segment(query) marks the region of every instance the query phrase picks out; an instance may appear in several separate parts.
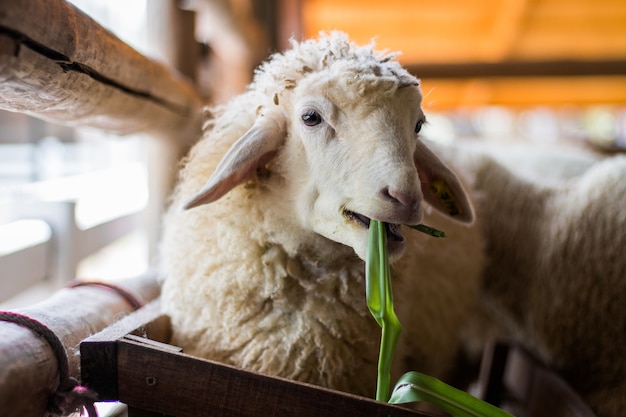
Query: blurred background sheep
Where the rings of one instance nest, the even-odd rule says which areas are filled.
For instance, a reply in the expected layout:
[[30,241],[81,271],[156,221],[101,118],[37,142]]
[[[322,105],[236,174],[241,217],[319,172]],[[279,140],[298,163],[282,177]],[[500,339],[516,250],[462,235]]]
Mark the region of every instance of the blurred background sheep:
[[626,308],[623,300],[626,295],[626,213],[626,157],[599,158],[577,150],[535,147],[499,147],[480,145],[458,145],[438,148],[443,157],[464,176],[470,184],[485,244],[486,263],[482,276],[481,297],[490,317],[494,319],[501,332],[494,337],[513,340],[526,348],[547,366],[557,371],[600,416],[619,416],[626,405]]

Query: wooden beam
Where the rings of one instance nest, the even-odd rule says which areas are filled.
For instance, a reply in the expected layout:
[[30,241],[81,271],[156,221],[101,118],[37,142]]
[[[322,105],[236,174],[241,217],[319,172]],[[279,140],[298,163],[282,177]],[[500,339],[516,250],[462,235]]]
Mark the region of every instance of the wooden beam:
[[289,40],[292,38],[298,40],[302,39],[304,35],[303,22],[303,0],[278,0],[277,3],[278,24],[277,33],[277,45],[279,52],[290,48]]
[[517,77],[561,77],[584,76],[607,76],[611,75],[626,76],[626,60],[597,60],[591,61],[569,60],[548,60],[544,61],[506,61],[490,63],[484,62],[474,62],[447,64],[431,64],[407,63],[406,66],[409,71],[419,77],[424,78],[451,79],[474,78]]
[[53,122],[74,125],[90,126],[122,134],[144,132],[177,138],[194,137],[200,130],[200,114],[201,100],[191,83],[164,65],[143,56],[70,4],[62,0],[26,0],[22,1],[0,0],[0,105],[2,109],[26,113]]
[[494,10],[490,16],[491,22],[489,30],[485,30],[483,36],[481,36],[478,58],[487,62],[501,61],[510,57],[513,55],[515,45],[524,35],[525,23],[530,5],[528,0],[512,0],[501,3],[498,9]]
[[524,108],[540,106],[567,106],[622,105],[626,104],[626,76],[616,76],[596,77],[589,76],[585,77],[533,77],[525,78],[519,77],[454,79],[422,78],[422,87],[424,98],[423,104],[426,111],[443,110],[461,107],[477,107],[493,105],[501,105],[520,108]]
[[359,416],[380,417],[427,417],[422,413],[361,397],[280,378],[275,378],[212,362],[202,360],[149,344],[123,338],[118,344],[119,400],[136,408],[153,412],[157,415],[170,415],[180,417],[226,417],[230,416],[251,417],[293,416],[298,417],[340,416],[347,417]]
[[[42,282],[48,273],[52,249],[52,242],[48,240],[8,254],[4,254],[0,256],[0,267],[3,277],[0,277],[0,285],[2,288],[2,294],[0,294],[0,301],[4,301],[20,293],[30,287]],[[22,278],[18,280],[13,279],[18,273],[19,271]],[[24,265],[28,265],[27,269]]]
[[117,342],[129,334],[138,332],[149,333],[151,340],[162,341],[168,341],[171,336],[171,325],[168,317],[162,314],[159,300],[157,299],[139,310],[84,340],[80,343],[81,363],[81,378],[83,382],[98,393],[100,400],[105,401],[115,400],[119,399],[117,356]]

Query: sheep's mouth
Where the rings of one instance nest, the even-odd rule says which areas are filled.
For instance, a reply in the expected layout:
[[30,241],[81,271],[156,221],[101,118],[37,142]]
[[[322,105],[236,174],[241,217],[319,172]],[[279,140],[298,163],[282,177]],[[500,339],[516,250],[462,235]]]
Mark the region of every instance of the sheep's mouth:
[[[355,223],[361,227],[365,229],[369,229],[371,219],[364,215],[348,210],[344,210],[343,215],[349,220]],[[384,223],[387,239],[392,241],[401,242],[405,240],[401,233],[399,224],[389,223]]]

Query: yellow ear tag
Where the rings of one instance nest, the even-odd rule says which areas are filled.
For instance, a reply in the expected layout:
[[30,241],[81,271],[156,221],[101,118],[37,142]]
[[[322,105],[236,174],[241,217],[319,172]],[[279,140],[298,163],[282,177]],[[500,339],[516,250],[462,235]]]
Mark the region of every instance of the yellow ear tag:
[[457,203],[453,193],[450,190],[446,182],[442,180],[435,180],[430,183],[430,189],[431,193],[437,197],[445,208],[450,216],[456,216],[462,214],[462,209]]

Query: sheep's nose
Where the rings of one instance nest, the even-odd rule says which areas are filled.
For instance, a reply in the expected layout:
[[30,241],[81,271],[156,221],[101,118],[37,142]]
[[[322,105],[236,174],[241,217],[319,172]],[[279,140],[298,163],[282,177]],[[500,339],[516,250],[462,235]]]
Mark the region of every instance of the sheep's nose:
[[406,192],[389,187],[386,187],[381,190],[381,194],[384,199],[392,202],[401,206],[409,208],[413,210],[418,208],[420,200],[415,194]]

